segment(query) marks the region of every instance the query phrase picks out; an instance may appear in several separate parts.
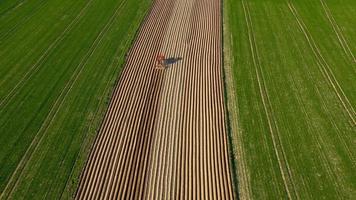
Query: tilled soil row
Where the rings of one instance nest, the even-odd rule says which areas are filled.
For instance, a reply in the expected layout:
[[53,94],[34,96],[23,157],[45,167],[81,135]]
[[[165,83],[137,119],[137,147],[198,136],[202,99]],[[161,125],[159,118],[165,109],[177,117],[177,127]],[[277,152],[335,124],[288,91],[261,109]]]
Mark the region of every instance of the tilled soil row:
[[[81,178],[76,199],[233,199],[233,194],[230,173],[225,124],[225,115],[222,73],[221,18],[220,8],[221,4],[220,0],[155,0],[151,11],[144,21],[136,40],[129,53],[126,64],[116,87],[106,115]],[[156,57],[159,53],[165,54],[168,63],[165,70],[155,69]]]

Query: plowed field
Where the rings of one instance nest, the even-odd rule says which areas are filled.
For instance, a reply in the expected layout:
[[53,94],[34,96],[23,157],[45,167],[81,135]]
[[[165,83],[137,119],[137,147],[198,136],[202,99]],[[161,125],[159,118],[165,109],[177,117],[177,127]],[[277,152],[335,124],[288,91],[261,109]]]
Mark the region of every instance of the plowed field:
[[[77,194],[77,199],[125,199],[229,199],[233,198],[232,184],[229,169],[229,162],[226,131],[222,73],[221,16],[221,2],[217,0],[210,1],[204,0],[156,0],[150,13],[145,20],[134,44],[128,55],[127,61],[122,74],[113,94],[108,111],[99,132],[83,174]],[[156,57],[159,53],[165,54],[167,66],[164,70],[155,69]]]

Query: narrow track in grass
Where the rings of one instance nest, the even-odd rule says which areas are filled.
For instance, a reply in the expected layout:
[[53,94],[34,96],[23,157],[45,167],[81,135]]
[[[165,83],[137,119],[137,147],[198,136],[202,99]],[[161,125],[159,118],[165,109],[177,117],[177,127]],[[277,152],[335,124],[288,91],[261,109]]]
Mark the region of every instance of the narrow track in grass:
[[253,30],[253,26],[248,4],[243,0],[241,0],[248,32],[248,35],[253,64],[255,68],[256,79],[258,83],[260,95],[263,106],[267,120],[273,144],[275,155],[278,161],[278,166],[280,170],[283,181],[287,195],[288,195],[289,199],[299,199],[297,192],[295,190],[295,185],[293,181],[292,175],[286,156],[285,152],[281,143],[280,134],[275,120],[273,115],[273,111],[272,107],[266,86],[261,67],[256,41]]
[[[0,199],[44,199],[58,199],[62,194],[64,199],[73,197],[81,170],[84,165],[97,129],[104,115],[109,96],[124,62],[126,53],[142,20],[151,4],[151,0],[137,1],[93,0],[83,15],[48,54],[28,80],[24,81],[14,96],[1,110],[1,134],[1,186]],[[4,48],[0,51],[4,58],[1,62],[1,71],[7,72],[3,75],[8,81],[2,86],[2,100],[48,48],[63,32],[68,26],[79,14],[88,1],[78,1],[74,3],[70,0],[63,2],[56,0],[51,2],[44,8],[25,26],[17,30],[15,34],[1,44]],[[21,20],[24,16],[29,15],[36,1],[32,2],[31,7],[21,8],[18,13],[12,13],[5,18],[9,23],[4,29],[11,28],[10,23]],[[117,8],[123,1],[127,2],[118,11]]]
[[[122,9],[127,0],[123,0],[117,7],[115,12],[108,21],[107,23],[98,34],[96,38],[87,53],[82,59],[78,66],[76,68],[70,79],[65,86],[61,92],[59,96],[52,107],[47,117],[44,121],[41,127],[36,134],[30,145],[16,168],[4,190],[4,192],[0,197],[6,197],[7,193],[10,197],[14,189],[15,189],[18,182],[18,177],[20,177],[23,170],[26,166],[27,162],[31,157],[33,152],[36,151],[38,146],[41,142],[44,137],[44,133],[48,133],[48,128],[55,118],[56,115],[59,111],[62,106],[65,99],[71,90],[87,63],[89,59],[102,41],[104,37],[108,30],[112,27],[114,20]],[[88,4],[91,2],[89,0]]]
[[353,63],[356,63],[356,59],[352,51],[351,50],[349,45],[339,26],[336,22],[327,4],[324,0],[320,0],[320,2],[325,13],[335,33],[336,34],[340,44],[344,51],[347,56],[350,56]]
[[303,21],[299,15],[298,12],[291,1],[288,1],[288,7],[295,18],[299,27],[304,35],[317,60],[318,66],[320,70],[323,74],[325,78],[330,84],[338,98],[342,106],[346,112],[349,117],[351,121],[352,126],[356,126],[356,118],[355,120],[356,113],[353,107],[353,106],[348,98],[345,94],[338,81],[330,68],[329,64],[327,62],[324,58],[319,48],[312,37]]
[[[29,16],[25,16],[19,20],[8,30],[4,33],[0,33],[0,40],[4,41],[10,37],[14,32],[29,21],[30,21],[30,19],[34,17],[39,11],[47,5],[48,5],[49,1],[43,0],[44,1],[39,1],[33,9]],[[0,15],[0,19],[4,17],[5,15],[1,16]]]
[[[354,96],[350,93],[353,82],[351,57],[345,54],[329,22],[319,1],[313,2],[300,0],[291,2],[297,10],[297,18],[288,7],[288,1],[232,1],[227,1],[228,23],[227,39],[231,39],[232,53],[227,57],[233,64],[232,73],[235,88],[230,87],[230,93],[236,92],[236,96],[230,98],[232,102],[229,108],[236,131],[231,140],[236,144],[235,155],[238,165],[237,172],[244,175],[238,176],[240,197],[256,199],[316,199],[320,198],[349,199],[353,197],[355,185],[352,180],[355,163],[352,141],[354,126],[352,119],[340,100],[340,96],[351,113],[352,111]],[[353,4],[345,7],[325,1],[334,13],[346,38],[353,29],[349,26],[352,21]],[[345,99],[341,90],[346,94]],[[351,49],[352,39],[349,44]],[[350,9],[346,13],[345,8]]]
[[[109,199],[125,198],[130,199],[179,199],[183,198],[192,199],[233,199],[233,194],[227,145],[227,136],[225,128],[225,114],[222,73],[221,18],[221,2],[217,0],[212,1],[200,0],[168,1],[156,0],[150,13],[146,18],[136,39],[127,57],[127,61],[114,92],[107,112],[82,175],[79,187],[76,195],[76,199],[96,199],[100,198]],[[170,62],[165,70],[155,70],[155,59],[160,52],[164,53]]]
[[[351,120],[351,125],[354,126],[356,125],[356,118],[355,120],[356,113],[350,101],[346,95],[343,90],[326,60],[322,54],[318,46],[314,40],[303,20],[295,7],[291,1],[288,5],[291,12],[295,18],[299,27],[304,35],[308,43],[316,58],[318,68],[322,73],[325,79],[329,83],[336,95],[338,99],[341,103],[342,108],[346,111]],[[341,32],[338,33],[336,29],[337,25],[332,20],[329,11],[327,10],[327,6],[323,0],[320,0],[324,11],[329,19],[334,31],[336,34],[340,43],[346,54],[352,58],[354,57],[350,49],[350,55],[349,55],[346,48],[350,48],[349,47]],[[340,140],[346,150],[349,157],[354,162],[355,157],[351,146],[346,143],[343,138],[342,134],[337,131],[336,134]]]
[[12,5],[4,9],[3,7],[0,11],[0,18],[7,14],[8,13],[13,11],[20,7],[25,3],[26,3],[27,0],[21,0],[21,1],[14,3],[16,2],[12,2],[13,4]]
[[[48,47],[38,59],[29,69],[23,76],[19,81],[9,92],[4,98],[0,100],[0,108],[1,106],[5,107],[17,93],[20,89],[38,70],[41,65],[45,60],[46,58],[50,53],[52,51],[58,46],[65,37],[75,26],[86,12],[88,8],[93,0],[89,0],[74,19],[68,25],[63,31]],[[3,83],[1,82],[0,82],[1,85]]]

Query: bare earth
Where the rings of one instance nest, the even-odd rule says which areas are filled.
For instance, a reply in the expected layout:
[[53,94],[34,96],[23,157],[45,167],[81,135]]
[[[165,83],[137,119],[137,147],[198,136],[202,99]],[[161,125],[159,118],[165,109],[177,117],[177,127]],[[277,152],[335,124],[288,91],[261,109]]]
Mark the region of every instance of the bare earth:
[[[106,115],[81,178],[76,199],[233,199],[233,194],[228,155],[222,73],[221,10],[221,0],[155,0],[152,9],[146,18],[128,55],[126,64],[114,92]],[[164,53],[169,63],[164,71],[155,69],[156,57],[159,53]]]

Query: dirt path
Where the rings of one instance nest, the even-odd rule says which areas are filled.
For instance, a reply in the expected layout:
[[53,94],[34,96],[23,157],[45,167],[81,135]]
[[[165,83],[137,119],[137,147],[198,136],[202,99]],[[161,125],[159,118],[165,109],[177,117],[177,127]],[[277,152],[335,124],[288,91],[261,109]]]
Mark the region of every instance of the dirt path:
[[[109,107],[81,179],[76,198],[82,199],[232,199],[233,195],[229,164],[225,126],[222,71],[221,20],[221,4],[219,0],[210,1],[206,0],[156,0],[150,13],[145,20],[134,44],[128,55],[127,62],[112,97]],[[155,59],[159,52],[163,52],[171,63],[165,70],[154,69]]]

